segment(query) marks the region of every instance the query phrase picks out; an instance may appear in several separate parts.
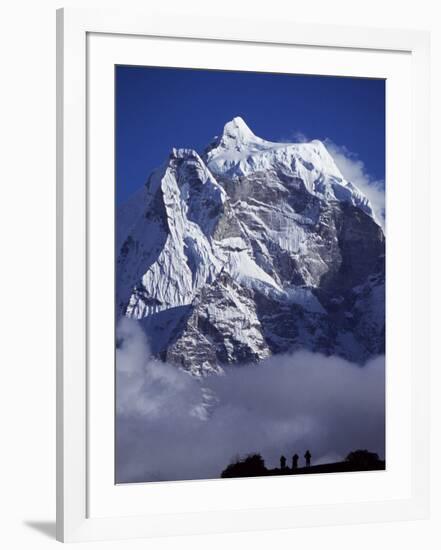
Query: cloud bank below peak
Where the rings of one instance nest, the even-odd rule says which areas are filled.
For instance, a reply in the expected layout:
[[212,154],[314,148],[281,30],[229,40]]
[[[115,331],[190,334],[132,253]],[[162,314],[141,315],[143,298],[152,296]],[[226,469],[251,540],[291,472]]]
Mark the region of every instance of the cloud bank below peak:
[[146,338],[137,322],[124,318],[118,326],[118,336],[121,342],[116,354],[117,374],[116,478],[118,483],[150,481],[217,478],[233,458],[260,451],[269,467],[276,466],[282,453],[289,458],[294,452],[301,454],[308,448],[312,451],[314,464],[343,459],[352,449],[365,448],[384,456],[385,429],[384,356],[377,357],[362,367],[339,358],[304,352],[274,356],[258,364],[226,368],[223,376],[208,376],[202,381],[191,376],[187,372],[152,358]]

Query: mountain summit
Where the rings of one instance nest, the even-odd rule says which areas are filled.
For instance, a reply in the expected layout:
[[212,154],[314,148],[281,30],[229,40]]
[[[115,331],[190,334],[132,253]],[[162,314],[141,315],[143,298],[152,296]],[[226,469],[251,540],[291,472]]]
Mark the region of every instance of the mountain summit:
[[230,121],[225,124],[221,139],[221,143],[225,146],[230,146],[232,141],[235,145],[244,144],[261,141],[260,138],[257,138],[250,129],[242,118],[239,116],[234,118]]
[[327,200],[335,200],[349,202],[365,211],[369,215],[373,216],[373,210],[366,196],[352,184],[346,181],[334,161],[324,144],[318,140],[314,140],[308,143],[278,143],[268,141],[254,135],[241,117],[236,117],[226,124],[223,132],[206,151],[203,158],[213,175],[224,176],[235,179],[257,173],[277,170],[300,177],[311,194],[321,196]]
[[324,144],[316,140],[306,143],[274,143],[255,136],[241,117],[234,117],[201,155],[191,149],[173,149],[167,161],[149,177],[147,185],[121,208],[117,217],[117,315],[138,319],[150,340],[153,353],[198,375],[220,371],[223,365],[256,362],[273,354],[291,352],[302,348],[329,355],[335,354],[362,364],[372,356],[384,352],[384,234],[373,215],[370,203],[360,190],[344,179]]

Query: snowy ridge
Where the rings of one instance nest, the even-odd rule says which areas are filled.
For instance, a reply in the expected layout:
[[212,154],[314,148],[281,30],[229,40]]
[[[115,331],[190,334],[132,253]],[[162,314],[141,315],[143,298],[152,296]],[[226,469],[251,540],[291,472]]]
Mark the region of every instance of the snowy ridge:
[[222,136],[206,152],[204,158],[209,168],[215,175],[236,178],[248,176],[257,172],[264,172],[272,170],[280,170],[287,174],[301,178],[310,193],[328,200],[346,201],[362,209],[372,216],[373,210],[366,196],[352,184],[346,181],[323,143],[317,139],[307,143],[274,143],[255,136],[240,116],[235,118],[226,124]]

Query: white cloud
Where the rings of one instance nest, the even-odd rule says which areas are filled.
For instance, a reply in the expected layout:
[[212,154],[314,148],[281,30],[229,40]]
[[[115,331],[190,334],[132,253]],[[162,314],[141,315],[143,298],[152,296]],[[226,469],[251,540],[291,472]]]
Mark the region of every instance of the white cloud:
[[305,352],[275,356],[256,365],[236,366],[226,369],[225,375],[197,379],[173,365],[168,365],[151,357],[144,333],[135,321],[123,319],[118,328],[118,338],[122,342],[117,352],[117,478],[119,482],[208,478],[218,477],[234,456],[260,451],[269,467],[275,467],[282,453],[289,458],[296,451],[301,457],[307,448],[311,449],[314,463],[340,459],[353,449],[366,448],[383,455],[385,430],[384,421],[385,404],[384,393],[384,357],[379,357],[361,367],[338,358]]
[[302,131],[298,130],[294,130],[294,131],[290,133],[287,135],[282,136],[277,139],[277,142],[284,143],[306,143],[310,141],[310,140]]

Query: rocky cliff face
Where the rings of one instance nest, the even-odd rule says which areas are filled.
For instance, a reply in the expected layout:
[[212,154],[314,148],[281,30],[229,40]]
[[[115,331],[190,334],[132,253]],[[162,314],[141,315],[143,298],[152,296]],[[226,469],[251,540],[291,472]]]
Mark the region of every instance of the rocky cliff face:
[[270,355],[304,348],[326,354],[335,354],[363,364],[371,356],[384,352],[385,338],[384,294],[385,244],[383,231],[375,219],[369,201],[354,185],[344,179],[324,145],[318,141],[298,144],[272,143],[255,136],[240,117],[227,123],[221,136],[215,139],[201,156],[191,149],[173,150],[167,162],[151,175],[145,187],[123,206],[117,217],[117,315],[138,319],[149,337],[153,353],[198,375],[220,371],[223,365],[256,362]]

